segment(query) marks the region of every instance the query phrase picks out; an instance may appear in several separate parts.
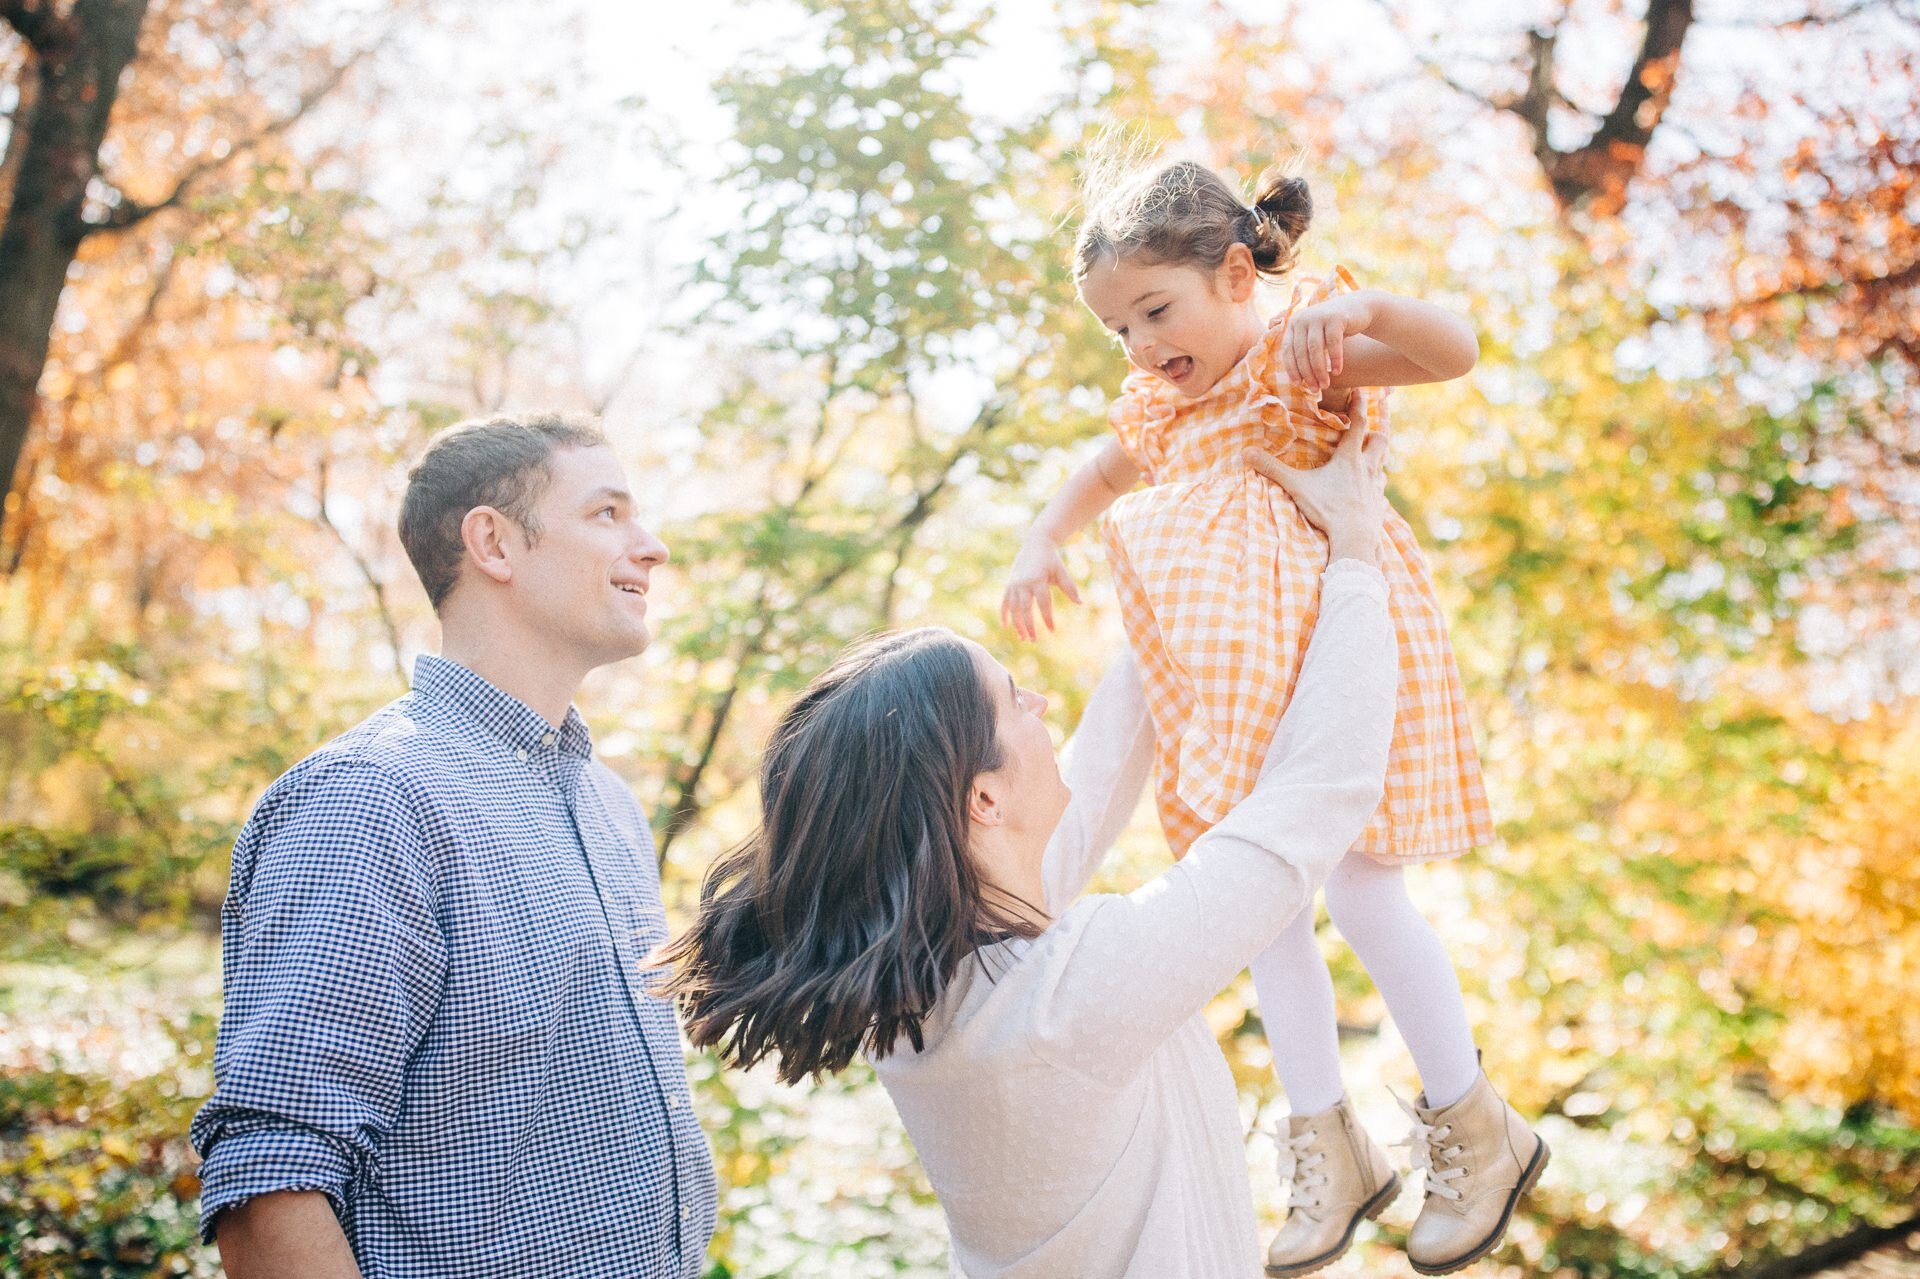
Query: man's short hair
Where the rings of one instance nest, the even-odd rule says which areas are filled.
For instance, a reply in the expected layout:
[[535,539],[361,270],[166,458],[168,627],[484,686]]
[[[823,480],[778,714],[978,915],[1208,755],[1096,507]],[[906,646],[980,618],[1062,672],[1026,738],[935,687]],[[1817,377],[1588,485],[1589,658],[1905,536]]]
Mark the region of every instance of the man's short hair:
[[480,505],[495,508],[518,524],[531,543],[541,535],[534,509],[552,475],[548,460],[559,449],[603,446],[608,443],[594,419],[581,415],[547,412],[496,416],[456,424],[436,435],[410,470],[399,521],[399,536],[436,612],[456,584],[465,549],[460,529],[467,514]]

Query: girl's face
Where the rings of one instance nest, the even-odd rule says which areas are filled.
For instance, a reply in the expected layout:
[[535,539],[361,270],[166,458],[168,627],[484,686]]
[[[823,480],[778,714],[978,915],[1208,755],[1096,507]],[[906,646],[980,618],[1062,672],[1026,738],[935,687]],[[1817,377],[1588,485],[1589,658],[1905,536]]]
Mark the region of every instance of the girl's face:
[[1081,298],[1097,318],[1120,339],[1131,365],[1161,378],[1188,397],[1204,394],[1234,367],[1260,336],[1262,325],[1251,303],[1258,277],[1248,248],[1236,243],[1218,268],[1211,271],[1191,265],[1141,263],[1122,257],[1104,259],[1087,272],[1080,285]]

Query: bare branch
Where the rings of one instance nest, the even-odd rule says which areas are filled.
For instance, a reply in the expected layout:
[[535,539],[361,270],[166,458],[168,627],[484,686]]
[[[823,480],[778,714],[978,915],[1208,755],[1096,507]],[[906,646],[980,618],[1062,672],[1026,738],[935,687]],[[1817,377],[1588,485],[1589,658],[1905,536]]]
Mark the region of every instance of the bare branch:
[[1670,318],[1675,315],[1733,315],[1761,310],[1775,303],[1792,298],[1815,298],[1830,297],[1851,288],[1867,290],[1873,293],[1884,293],[1920,282],[1920,260],[1894,270],[1878,274],[1838,275],[1813,283],[1786,286],[1769,292],[1736,299],[1724,305],[1697,307],[1658,313],[1656,318]]
[[[1005,419],[1009,406],[1004,398],[989,401],[934,469],[934,474],[902,514],[851,549],[804,588],[804,594],[815,599],[834,588],[842,579],[886,549],[895,550],[894,574],[909,554],[917,531],[935,511],[957,468]],[[742,685],[747,664],[760,655],[773,631],[764,623],[747,634],[730,661],[732,669],[726,689],[714,700],[700,754],[676,778],[673,798],[664,805],[656,851],[663,869],[673,843],[697,822],[705,807],[699,796],[699,787],[712,761]],[[763,577],[752,612],[764,618],[769,587]],[[805,496],[806,488],[786,509],[791,513]]]
[[[1415,50],[1415,60],[1449,87],[1490,108],[1511,113],[1528,125],[1534,153],[1562,210],[1586,203],[1605,216],[1617,212],[1624,202],[1626,185],[1639,171],[1647,147],[1671,99],[1685,37],[1694,21],[1693,0],[1649,0],[1642,41],[1620,95],[1585,143],[1571,150],[1558,150],[1549,138],[1552,108],[1563,105],[1578,110],[1557,88],[1555,76],[1559,22],[1528,30],[1525,63],[1526,89],[1516,97],[1496,98],[1461,83],[1432,58]],[[1382,0],[1377,0],[1392,18],[1393,10]]]
[[1781,1258],[1750,1270],[1727,1272],[1735,1279],[1798,1279],[1832,1269],[1902,1239],[1920,1229],[1920,1212],[1889,1226],[1862,1225],[1842,1235],[1787,1257]]
[[182,255],[177,252],[170,252],[154,277],[141,311],[123,333],[106,359],[101,362],[97,380],[103,384],[112,371],[131,360],[138,353],[141,342],[151,328],[161,302],[175,277]]
[[[592,409],[597,415],[604,416],[624,389],[648,352],[649,346],[643,342],[635,344],[618,370],[591,399]],[[584,335],[576,324],[573,329],[577,354],[576,363],[581,367],[581,384],[586,385],[584,351],[586,346]]]
[[205,159],[189,167],[178,176],[170,192],[159,200],[146,203],[124,200],[113,206],[102,221],[83,224],[83,232],[89,234],[128,229],[163,211],[179,206],[201,180],[273,139],[283,135],[340,86],[353,68],[384,45],[391,36],[391,30],[373,43],[357,50],[344,61],[332,67],[325,77],[301,96],[293,108],[283,115],[269,121],[254,133],[234,144],[225,154]]
[[1825,12],[1814,9],[1794,18],[1728,17],[1701,20],[1702,24],[1723,28],[1791,30],[1842,23],[1866,13],[1880,11],[1899,12],[1912,7],[1900,4],[1897,0],[1856,0]]
[[323,455],[319,462],[319,473],[316,521],[332,535],[349,557],[372,594],[381,624],[388,642],[396,675],[403,692],[409,684],[398,627],[389,605],[385,584],[375,572],[370,562],[347,538],[331,518],[328,508],[330,459]]

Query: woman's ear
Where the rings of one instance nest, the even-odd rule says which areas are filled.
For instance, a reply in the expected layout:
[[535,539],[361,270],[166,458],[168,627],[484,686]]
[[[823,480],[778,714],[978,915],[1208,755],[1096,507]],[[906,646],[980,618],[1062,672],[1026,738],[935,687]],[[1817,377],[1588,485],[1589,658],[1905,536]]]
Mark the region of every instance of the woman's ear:
[[460,531],[467,557],[480,573],[501,584],[508,583],[513,575],[508,540],[517,534],[517,529],[503,513],[489,506],[480,506],[470,510],[462,520]]
[[1005,810],[1000,793],[999,779],[992,773],[983,773],[976,776],[969,786],[967,800],[967,814],[970,821],[981,826],[996,827],[1004,823]]
[[1216,277],[1220,287],[1229,300],[1237,304],[1246,302],[1252,298],[1259,280],[1259,275],[1249,248],[1240,242],[1229,246]]

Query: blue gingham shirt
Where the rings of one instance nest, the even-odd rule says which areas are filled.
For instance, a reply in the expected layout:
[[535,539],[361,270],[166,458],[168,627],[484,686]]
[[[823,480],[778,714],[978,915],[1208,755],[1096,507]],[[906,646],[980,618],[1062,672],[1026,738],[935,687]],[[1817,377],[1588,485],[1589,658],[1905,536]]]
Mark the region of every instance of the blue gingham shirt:
[[328,1195],[366,1279],[430,1276],[590,1275],[680,1279],[700,1273],[718,1202],[710,1151],[692,1113],[677,1022],[644,960],[666,935],[653,842],[631,793],[596,759],[577,711],[559,728],[468,669],[437,657],[419,658],[412,691],[288,771],[261,799],[238,840],[222,919],[225,1007],[215,1057],[215,1092],[191,1125],[202,1166],[202,1236],[211,1239],[220,1210],[273,1190],[318,1190]]

